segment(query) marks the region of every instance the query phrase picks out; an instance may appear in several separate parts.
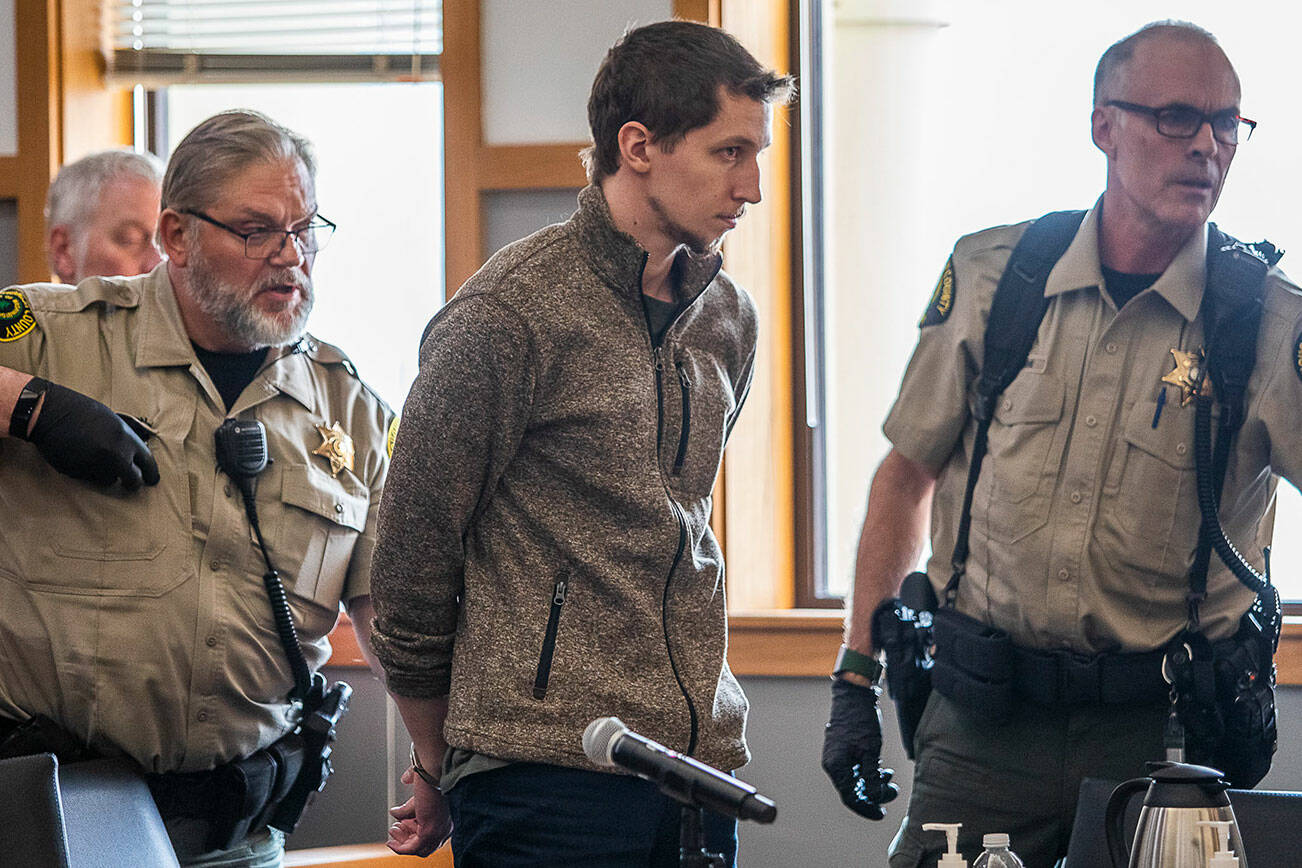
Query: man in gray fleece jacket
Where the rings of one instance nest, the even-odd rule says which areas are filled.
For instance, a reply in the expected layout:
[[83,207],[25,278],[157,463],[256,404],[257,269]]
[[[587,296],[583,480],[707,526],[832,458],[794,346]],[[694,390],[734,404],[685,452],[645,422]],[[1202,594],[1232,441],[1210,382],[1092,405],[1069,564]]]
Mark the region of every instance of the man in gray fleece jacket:
[[[632,30],[606,55],[588,103],[594,145],[584,155],[592,184],[581,192],[575,215],[498,251],[434,318],[422,339],[420,372],[405,406],[382,508],[371,580],[376,613],[372,644],[413,741],[410,801],[395,809],[389,844],[396,852],[426,854],[451,835],[458,865],[677,865],[679,809],[647,781],[598,769],[583,756],[581,734],[592,719],[614,714],[639,733],[726,770],[746,763],[745,698],[727,666],[723,562],[707,520],[721,453],[749,388],[756,346],[756,312],[750,297],[720,270],[719,241],[760,195],[759,153],[770,143],[771,104],[790,99],[792,80],[765,69],[728,34],[704,25],[672,20]],[[736,822],[712,815],[705,822],[710,849],[735,854]]]

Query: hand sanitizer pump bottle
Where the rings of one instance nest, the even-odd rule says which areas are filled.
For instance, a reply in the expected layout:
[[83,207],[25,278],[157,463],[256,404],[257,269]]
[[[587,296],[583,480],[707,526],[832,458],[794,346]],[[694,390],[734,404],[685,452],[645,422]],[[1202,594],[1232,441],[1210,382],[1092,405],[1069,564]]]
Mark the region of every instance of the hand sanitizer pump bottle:
[[923,831],[942,831],[946,834],[947,842],[947,852],[939,859],[938,868],[967,868],[968,864],[957,850],[957,842],[958,832],[961,827],[962,823],[923,823]]

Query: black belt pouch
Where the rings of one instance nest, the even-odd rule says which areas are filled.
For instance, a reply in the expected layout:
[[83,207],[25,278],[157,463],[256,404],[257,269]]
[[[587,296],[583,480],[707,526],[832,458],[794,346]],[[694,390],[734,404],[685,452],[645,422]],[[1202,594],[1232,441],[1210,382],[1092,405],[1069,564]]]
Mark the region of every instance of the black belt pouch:
[[303,754],[301,738],[291,735],[252,755],[217,768],[214,772],[210,835],[205,845],[208,850],[225,850],[244,840],[249,834],[265,825],[267,816],[287,791],[302,766]]
[[978,714],[992,723],[1004,723],[1011,717],[1013,705],[1013,645],[1007,633],[987,625],[959,612],[950,605],[939,609],[934,616],[935,663],[932,672],[932,683],[936,690],[949,699]]

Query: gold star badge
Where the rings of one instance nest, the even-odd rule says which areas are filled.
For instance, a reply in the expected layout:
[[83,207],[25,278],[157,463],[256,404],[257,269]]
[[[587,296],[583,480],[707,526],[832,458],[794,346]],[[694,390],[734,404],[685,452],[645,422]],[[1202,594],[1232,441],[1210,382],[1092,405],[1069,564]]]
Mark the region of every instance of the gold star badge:
[[1174,358],[1176,368],[1161,378],[1161,382],[1177,387],[1181,390],[1180,404],[1183,408],[1195,397],[1201,394],[1207,394],[1210,387],[1205,381],[1204,356],[1201,348],[1191,351],[1184,351],[1172,348],[1170,351]]
[[323,443],[314,450],[312,454],[326,457],[330,463],[332,475],[337,477],[340,470],[346,468],[350,471],[354,469],[354,463],[355,453],[353,441],[343,430],[337,421],[331,426],[315,425],[316,430],[323,437]]

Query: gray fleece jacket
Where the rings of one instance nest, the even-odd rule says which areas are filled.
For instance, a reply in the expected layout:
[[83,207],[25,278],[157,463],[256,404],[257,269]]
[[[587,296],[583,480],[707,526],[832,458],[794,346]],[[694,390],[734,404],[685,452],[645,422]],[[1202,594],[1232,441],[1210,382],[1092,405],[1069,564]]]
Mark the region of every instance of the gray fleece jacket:
[[406,402],[382,504],[371,581],[376,614],[372,643],[395,695],[451,698],[444,733],[450,745],[505,759],[587,767],[580,735],[593,718],[616,714],[633,730],[720,768],[733,769],[749,760],[743,734],[748,703],[727,664],[723,557],[707,520],[722,451],[750,384],[756,345],[757,314],[749,295],[719,270],[719,257],[681,254],[675,267],[685,308],[653,347],[641,305],[641,274],[648,254],[613,225],[601,190],[588,187],[570,221],[545,228],[495,254],[430,322],[422,343],[419,375]]

